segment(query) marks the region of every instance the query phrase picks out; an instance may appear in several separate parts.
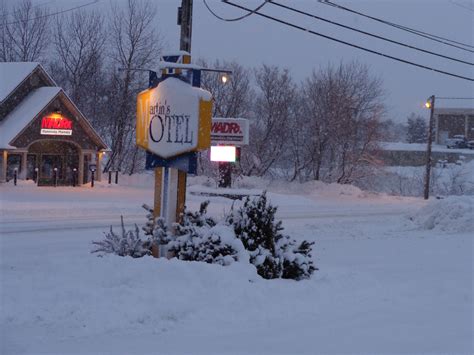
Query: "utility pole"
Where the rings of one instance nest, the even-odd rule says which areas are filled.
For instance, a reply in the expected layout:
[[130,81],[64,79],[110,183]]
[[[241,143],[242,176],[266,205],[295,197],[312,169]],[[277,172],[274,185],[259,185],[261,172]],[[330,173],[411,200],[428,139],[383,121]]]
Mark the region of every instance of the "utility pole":
[[428,108],[430,108],[430,116],[428,128],[428,138],[426,160],[425,186],[424,187],[424,199],[426,200],[429,198],[430,180],[431,167],[432,163],[431,154],[432,146],[432,142],[434,119],[435,95],[431,95],[428,99],[425,105]]
[[191,54],[192,25],[192,20],[193,0],[182,0],[181,6],[178,10],[178,23],[181,27],[180,44],[180,50],[186,51]]

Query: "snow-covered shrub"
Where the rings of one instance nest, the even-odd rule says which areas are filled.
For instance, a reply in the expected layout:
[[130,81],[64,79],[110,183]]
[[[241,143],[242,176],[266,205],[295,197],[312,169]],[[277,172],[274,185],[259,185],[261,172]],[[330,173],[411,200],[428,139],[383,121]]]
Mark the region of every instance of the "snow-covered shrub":
[[97,241],[91,242],[98,247],[91,252],[94,253],[100,253],[105,254],[110,253],[122,256],[130,256],[136,258],[151,254],[149,249],[146,244],[140,237],[138,225],[135,225],[135,230],[126,230],[123,221],[123,216],[121,216],[121,233],[114,232],[112,226],[110,227],[110,231],[105,233],[105,239],[101,241]]
[[300,279],[309,278],[316,269],[313,265],[311,253],[313,243],[305,241],[298,245],[295,240],[293,240],[281,233],[283,229],[281,221],[275,222],[275,215],[277,207],[270,205],[267,200],[265,192],[255,199],[246,198],[242,207],[236,210],[233,209],[226,219],[228,224],[233,226],[236,236],[240,239],[250,255],[250,262],[256,266],[258,274],[267,279],[278,278],[283,278]]
[[299,280],[309,278],[316,269],[313,264],[311,253],[313,244],[306,241],[299,243],[280,233],[283,229],[281,221],[275,222],[275,214],[278,209],[267,202],[266,191],[255,199],[247,198],[241,208],[232,211],[224,220],[219,223],[207,214],[208,201],[202,203],[199,210],[195,212],[185,210],[178,223],[173,224],[172,230],[168,229],[163,219],[154,217],[153,209],[146,205],[142,206],[147,212],[147,221],[143,229],[145,235],[149,239],[141,240],[137,225],[134,230],[126,231],[122,220],[122,234],[116,234],[111,227],[104,240],[99,242],[92,242],[99,247],[92,252],[112,253],[122,256],[140,257],[151,254],[155,255],[155,246],[159,246],[167,251],[167,256],[189,261],[199,261],[223,265],[228,265],[236,261],[252,263],[257,269],[258,274],[267,279],[284,278]]
[[155,219],[154,213],[152,208],[145,204],[141,206],[148,212],[146,215],[147,220],[146,224],[142,228],[146,236],[148,236],[148,240],[144,244],[151,249],[153,245],[163,245],[169,242],[170,238],[164,219],[160,217]]
[[282,273],[281,277],[285,279],[292,279],[299,280],[307,278],[317,269],[314,267],[311,254],[313,242],[304,241],[299,244],[294,240],[290,241],[289,237],[285,236],[288,242],[286,243],[284,248],[279,249],[283,258],[282,269]]
[[[217,225],[216,221],[207,215],[207,207],[210,201],[206,201],[201,204],[199,211],[193,212],[186,210],[183,215],[180,222],[174,224],[174,235],[168,237],[168,242],[166,246],[168,253],[181,260],[196,261],[203,261],[209,263],[224,265],[228,265],[235,261],[239,261],[242,256],[245,257],[243,245],[235,236],[234,231],[230,227],[223,225]],[[156,230],[160,233],[159,226]]]

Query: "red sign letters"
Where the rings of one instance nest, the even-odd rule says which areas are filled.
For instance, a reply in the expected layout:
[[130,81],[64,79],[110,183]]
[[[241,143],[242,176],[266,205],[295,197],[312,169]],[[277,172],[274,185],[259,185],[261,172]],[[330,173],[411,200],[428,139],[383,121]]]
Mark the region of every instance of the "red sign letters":
[[42,119],[41,128],[44,129],[55,129],[68,130],[72,130],[72,121],[67,119],[63,117],[45,117]]

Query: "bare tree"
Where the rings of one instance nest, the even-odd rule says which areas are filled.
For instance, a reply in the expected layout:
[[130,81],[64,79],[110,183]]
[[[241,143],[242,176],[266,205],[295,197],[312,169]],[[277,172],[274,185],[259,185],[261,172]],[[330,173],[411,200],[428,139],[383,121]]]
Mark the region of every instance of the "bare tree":
[[244,174],[249,175],[254,174],[260,176],[266,174],[269,170],[278,160],[281,156],[288,139],[289,122],[295,118],[294,105],[296,94],[296,88],[287,69],[282,70],[274,66],[264,65],[255,71],[255,76],[258,90],[255,101],[253,117],[251,121],[250,146],[242,152],[241,162]]
[[104,66],[104,49],[106,38],[106,34],[104,26],[104,19],[99,13],[79,10],[65,17],[58,17],[55,24],[53,42],[56,55],[52,59],[50,65],[52,74],[56,81],[66,90],[76,104],[95,126],[99,126],[102,118],[99,113],[100,107],[104,102],[103,92]]
[[83,10],[79,10],[66,17],[57,17],[54,32],[54,47],[56,54],[54,64],[57,73],[54,77],[59,77],[63,88],[68,91],[71,97],[78,106],[81,107],[81,102],[91,93],[93,78],[97,76],[103,61],[104,46],[106,39],[103,23],[104,19],[100,14]]
[[110,56],[115,67],[121,71],[113,71],[111,79],[110,105],[111,109],[110,124],[110,139],[112,154],[106,166],[106,170],[111,168],[122,169],[126,159],[130,174],[136,169],[137,160],[140,153],[134,143],[135,123],[135,101],[136,95],[144,86],[143,75],[132,70],[136,68],[148,69],[153,67],[154,63],[158,60],[162,44],[161,38],[154,29],[157,9],[153,2],[147,1],[129,0],[124,8],[112,6],[112,19],[110,29],[110,37],[111,41]]
[[303,83],[299,92],[301,110],[296,120],[295,128],[291,130],[291,144],[290,148],[294,156],[294,172],[292,179],[299,177],[302,181],[309,178],[331,182],[348,183],[353,181],[369,171],[368,167],[378,162],[377,157],[377,142],[380,138],[382,132],[380,120],[383,115],[384,109],[382,101],[383,97],[380,80],[371,77],[366,66],[354,62],[347,64],[341,64],[337,67],[329,66],[313,73]]
[[48,9],[45,7],[33,7],[31,0],[22,0],[9,9],[3,4],[0,14],[0,60],[5,61],[38,61],[42,59],[45,51],[49,44],[49,28]]
[[330,127],[331,135],[329,172],[331,176],[330,181],[335,181],[339,183],[349,183],[360,177],[364,172],[366,167],[377,162],[376,156],[377,144],[381,135],[381,128],[380,121],[384,113],[382,84],[379,79],[371,77],[367,66],[353,62],[348,64],[341,64],[337,67],[329,67],[321,73],[323,81],[333,83],[328,95],[330,102],[328,116],[332,121]]
[[231,70],[232,74],[230,80],[225,85],[221,81],[219,75],[213,72],[203,72],[201,79],[201,87],[211,92],[213,97],[213,117],[243,117],[247,115],[250,109],[250,96],[251,94],[250,71],[234,61],[230,62],[217,60],[210,66],[204,59],[197,62],[205,68],[211,67]]

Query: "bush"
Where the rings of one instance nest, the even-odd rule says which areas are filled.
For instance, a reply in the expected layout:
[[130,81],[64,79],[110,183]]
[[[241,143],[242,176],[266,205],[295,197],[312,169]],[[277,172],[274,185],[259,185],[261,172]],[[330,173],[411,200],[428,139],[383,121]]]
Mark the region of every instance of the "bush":
[[112,226],[110,227],[110,231],[105,233],[105,240],[91,242],[98,247],[91,252],[94,253],[102,253],[101,256],[105,253],[112,253],[121,256],[130,256],[136,258],[142,257],[150,254],[150,249],[147,247],[145,242],[140,238],[138,225],[135,225],[135,230],[125,230],[123,219],[121,215],[121,234],[114,233]]
[[250,262],[256,267],[258,274],[267,279],[281,278],[299,280],[309,278],[316,269],[313,264],[311,253],[313,244],[306,241],[298,243],[282,233],[283,229],[281,221],[275,222],[275,216],[277,208],[268,203],[265,191],[261,196],[254,199],[246,198],[242,207],[236,210],[232,209],[230,214],[220,224],[206,214],[209,201],[203,202],[197,212],[185,211],[179,223],[174,223],[172,232],[167,229],[163,219],[159,218],[154,218],[152,209],[146,205],[142,205],[147,211],[147,222],[143,230],[148,239],[144,241],[139,237],[139,229],[135,225],[135,230],[126,231],[122,220],[122,234],[118,235],[110,227],[110,232],[106,234],[105,240],[92,243],[100,247],[92,252],[112,253],[122,256],[140,257],[151,254],[152,247],[159,244],[166,250],[169,257],[175,257],[181,260],[206,262],[223,265],[228,265],[236,261]]
[[242,207],[237,210],[232,210],[226,219],[228,224],[233,226],[236,236],[240,239],[250,255],[250,262],[256,266],[258,274],[267,279],[278,278],[289,278],[298,280],[310,277],[316,269],[313,265],[311,253],[313,243],[304,241],[298,246],[296,241],[291,239],[281,233],[283,229],[281,221],[275,222],[275,215],[278,207],[270,205],[267,200],[265,192],[255,199],[246,198]]
[[244,248],[236,238],[232,229],[224,225],[217,225],[216,221],[207,215],[207,208],[209,201],[202,203],[198,212],[193,213],[189,211],[185,210],[180,223],[174,224],[175,233],[175,237],[168,242],[167,247],[170,254],[181,260],[196,261],[201,261],[223,265],[228,265],[235,261],[239,261],[239,256]]

